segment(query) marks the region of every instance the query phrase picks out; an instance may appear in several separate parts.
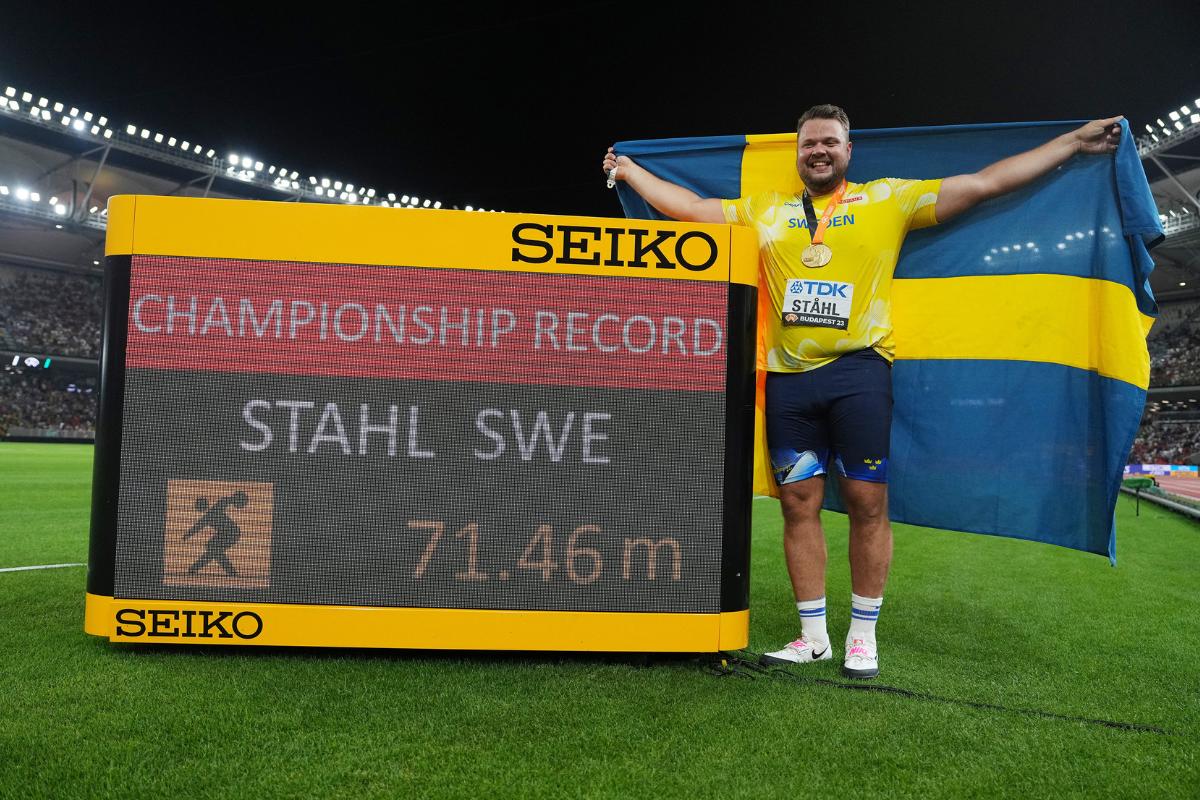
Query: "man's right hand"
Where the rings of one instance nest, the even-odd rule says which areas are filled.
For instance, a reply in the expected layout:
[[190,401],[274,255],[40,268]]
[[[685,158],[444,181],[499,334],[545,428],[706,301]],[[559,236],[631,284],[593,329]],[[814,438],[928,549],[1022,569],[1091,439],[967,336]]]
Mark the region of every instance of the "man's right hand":
[[614,148],[610,147],[605,155],[602,166],[606,176],[611,175],[611,179],[626,181],[628,185],[652,206],[669,218],[681,221],[721,223],[725,221],[720,200],[715,198],[701,198],[690,190],[660,179],[638,165],[629,157],[616,154]]
[[[618,156],[615,152],[613,147],[609,147],[604,159],[602,168],[606,176],[610,176],[614,180],[625,180],[630,167],[637,166],[628,156]],[[616,170],[615,174],[611,171]]]

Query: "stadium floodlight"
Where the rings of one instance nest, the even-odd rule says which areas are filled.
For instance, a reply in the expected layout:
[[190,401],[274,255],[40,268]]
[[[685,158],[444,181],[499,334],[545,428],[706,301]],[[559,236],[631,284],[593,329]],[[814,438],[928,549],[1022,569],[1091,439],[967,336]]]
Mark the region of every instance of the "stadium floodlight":
[[39,111],[35,106],[30,109],[30,116],[36,119],[40,116]]
[[54,204],[55,213],[61,216],[65,216],[67,212],[67,205],[60,203]]
[[464,210],[470,212],[474,210],[472,206],[471,205],[467,205]]
[[1177,121],[1180,119],[1180,115],[1178,111],[1170,111],[1168,117],[1173,121]]
[[309,180],[308,178],[310,184],[315,186],[318,182],[315,176],[309,176]]
[[64,126],[69,126],[71,122],[71,118],[65,115],[61,117],[60,123]]
[[1189,118],[1189,122],[1193,124],[1200,124],[1200,113],[1193,113]]
[[374,188],[371,188],[367,190],[367,195],[369,198],[373,198],[376,196],[376,192]]
[[1151,133],[1151,137],[1154,142],[1159,142],[1159,139],[1157,135]]
[[[83,120],[79,119],[75,119],[72,126],[76,131],[83,131],[85,128],[85,124]],[[161,141],[161,134],[156,137],[156,141]]]
[[38,103],[39,107],[46,108],[50,105],[48,99],[44,97],[40,97]]
[[401,199],[401,203],[406,204],[408,203],[410,199],[408,195],[403,195]]
[[107,139],[111,139],[113,133],[111,129],[106,129],[104,133],[104,138]]
[[236,154],[230,154],[227,158],[227,162],[234,165],[238,164],[240,160]]
[[414,196],[410,198],[412,199],[411,200],[410,204],[415,206],[415,205],[419,204],[420,201],[418,197]]
[[[211,159],[215,157],[215,150],[210,148],[205,154],[205,158],[206,157]],[[201,149],[200,145],[196,145],[195,150],[196,153],[199,153]]]
[[1061,242],[1056,245],[1056,249],[1062,250],[1066,248],[1066,244]]
[[5,90],[5,95],[10,98],[15,97],[17,91],[14,87],[8,86]]
[[1174,124],[1176,129],[1177,130],[1181,131],[1185,128],[1184,124],[1180,121],[1176,121]]
[[141,129],[140,135],[142,139],[148,139],[150,135],[150,131],[147,129]]
[[321,178],[320,183],[321,187],[328,189],[330,186],[330,180],[327,178]]
[[244,168],[249,169],[253,168],[254,162],[251,158],[247,156],[243,156],[241,160],[241,166]]
[[16,100],[9,101],[9,106],[12,111],[19,111],[20,105]]
[[94,205],[89,208],[89,213],[93,214],[97,213],[99,207]]
[[58,198],[57,196],[53,196],[49,201],[50,206],[51,205],[56,205],[58,202]]
[[276,168],[274,165],[270,165],[268,169],[268,173],[274,175]]
[[32,94],[27,91],[22,93],[21,98],[22,102],[28,103],[32,102]]
[[431,201],[427,198],[423,203],[423,207],[427,208],[431,206]]
[[299,176],[299,174],[296,170],[291,171],[291,172],[289,177],[294,181],[298,180]]
[[333,188],[336,190],[341,190],[343,187],[343,182],[339,180],[335,180]]
[[43,109],[40,114],[41,118],[45,121],[49,121],[51,118],[51,112],[47,109]]
[[41,198],[40,193],[33,191],[29,192],[29,199],[33,202],[38,203],[36,202],[41,202]]
[[179,144],[181,150],[186,151],[190,149],[190,144],[186,139]]
[[28,201],[30,193],[28,189],[24,187],[18,187],[16,190],[16,196],[18,200],[23,201]]
[[439,209],[443,206],[442,205],[441,201],[436,201],[433,206],[435,209]]
[[1164,128],[1166,124],[1161,118],[1156,118],[1156,122],[1160,128]]
[[108,119],[104,116],[100,116],[97,121],[99,125],[103,127],[107,125]]
[[1146,124],[1145,127],[1147,132],[1149,133],[1153,133],[1154,129],[1148,124]]
[[357,193],[349,192],[346,199],[351,203],[357,203],[359,199]]
[[93,259],[93,265],[95,266],[99,266],[101,261]]
[[56,102],[53,106],[54,113],[62,113],[64,108],[64,104],[60,102]]
[[254,171],[258,172],[263,170],[263,163],[260,161],[254,161]]
[[168,146],[175,147],[177,143],[177,139],[174,137],[169,137],[167,141]]
[[[1187,285],[1185,281],[1182,281],[1178,283],[1180,287],[1184,287]],[[1194,402],[1196,401],[1192,400],[1188,402]]]
[[293,189],[299,189],[300,185],[298,181],[292,179],[291,184],[291,185]]
[[315,187],[315,192],[317,196],[324,196],[324,188],[320,186]]
[[93,125],[90,130],[91,135],[98,135],[100,131],[100,127],[97,125]]
[[9,189],[7,185],[0,185],[0,195],[7,196],[9,195]]
[[136,135],[137,129],[135,125],[129,124],[126,128],[126,134],[131,136]]
[[20,356],[18,355],[14,355],[13,360],[11,364],[11,366],[18,366],[20,362]]
[[388,201],[393,202],[397,199],[394,193],[388,193],[387,196]]
[[92,112],[84,112],[82,116],[85,122],[91,122],[93,118]]

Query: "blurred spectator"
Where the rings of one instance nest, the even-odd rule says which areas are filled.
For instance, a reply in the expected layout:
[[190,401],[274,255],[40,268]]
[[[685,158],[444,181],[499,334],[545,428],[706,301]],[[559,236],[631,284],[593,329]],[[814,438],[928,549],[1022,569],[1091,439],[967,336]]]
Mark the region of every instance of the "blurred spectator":
[[6,340],[5,346],[15,350],[32,350],[43,353],[94,358],[98,356],[101,338],[102,294],[100,277],[15,269],[0,272],[0,332]]

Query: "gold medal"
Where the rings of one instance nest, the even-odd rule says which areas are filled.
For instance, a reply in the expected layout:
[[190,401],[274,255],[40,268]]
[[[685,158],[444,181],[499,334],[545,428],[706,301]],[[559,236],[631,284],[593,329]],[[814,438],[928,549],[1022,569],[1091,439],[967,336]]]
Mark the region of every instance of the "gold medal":
[[801,254],[801,261],[806,267],[813,268],[818,268],[823,267],[829,263],[832,258],[832,251],[830,247],[822,243],[815,243],[806,247]]

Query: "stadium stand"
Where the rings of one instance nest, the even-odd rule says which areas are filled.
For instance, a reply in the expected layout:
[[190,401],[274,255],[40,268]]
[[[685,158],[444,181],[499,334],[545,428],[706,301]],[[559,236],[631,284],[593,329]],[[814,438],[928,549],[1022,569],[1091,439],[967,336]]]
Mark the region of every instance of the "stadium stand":
[[34,351],[52,355],[97,358],[99,354],[101,327],[101,279],[94,276],[0,266],[0,346],[17,351]]
[[70,371],[27,371],[7,365],[0,375],[0,436],[16,437],[65,438],[93,438],[95,434],[97,387],[95,378],[84,374],[74,374]]
[[1151,332],[1148,343],[1151,359],[1151,388],[1200,385],[1200,301],[1163,305],[1159,318]]

